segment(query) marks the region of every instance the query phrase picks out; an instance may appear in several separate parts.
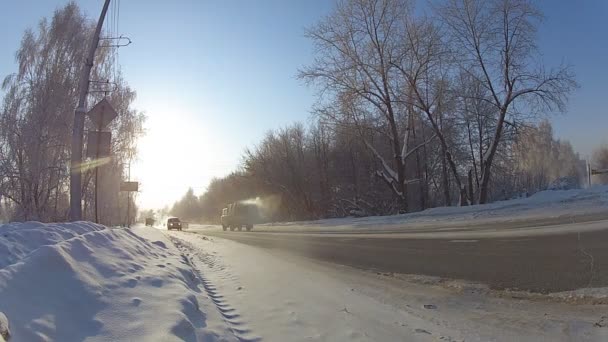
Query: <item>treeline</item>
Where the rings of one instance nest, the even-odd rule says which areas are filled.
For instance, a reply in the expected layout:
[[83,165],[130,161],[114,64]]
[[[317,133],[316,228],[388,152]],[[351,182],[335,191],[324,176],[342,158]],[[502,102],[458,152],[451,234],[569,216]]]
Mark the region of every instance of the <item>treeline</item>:
[[[21,44],[15,55],[18,68],[15,73],[5,77],[2,83],[3,95],[0,111],[0,220],[15,220],[64,221],[68,219],[69,199],[70,152],[73,118],[79,92],[78,81],[93,31],[95,22],[88,19],[75,3],[71,2],[56,11],[50,20],[46,18],[42,19],[36,28],[27,30],[22,37]],[[142,130],[144,115],[131,108],[136,94],[124,81],[115,62],[115,50],[102,40],[98,50],[91,77],[91,92],[88,98],[89,107],[103,98],[105,89],[108,99],[120,115],[110,125],[109,129],[112,133],[112,158],[101,163],[89,160],[80,166],[83,170],[83,215],[86,220],[94,220],[94,165],[101,165],[99,171],[99,215],[102,223],[115,224],[126,222],[127,199],[123,194],[119,196],[119,183],[125,179],[125,172],[129,161],[136,152],[136,141]],[[135,202],[131,199],[131,207],[135,213]]]
[[[316,125],[306,129],[302,124],[295,124],[289,127],[270,132],[255,149],[246,151],[242,169],[226,177],[212,180],[205,193],[197,197],[191,189],[171,208],[171,213],[186,220],[200,222],[217,222],[222,208],[228,203],[248,199],[280,196],[279,210],[270,219],[277,220],[292,220],[352,216],[382,215],[403,212],[400,201],[377,173],[382,164],[363,142],[357,138],[357,133],[345,128],[334,129],[321,125]],[[577,187],[584,181],[585,163],[573,150],[568,141],[555,140],[549,121],[542,121],[539,125],[522,127],[520,131],[509,144],[509,153],[501,153],[496,170],[496,180],[492,182],[491,200],[499,200],[528,195],[551,186]],[[407,174],[421,179],[408,185],[408,210],[413,211],[446,205],[446,196],[451,198],[447,205],[457,205],[457,190],[452,179],[448,178],[446,195],[440,158],[440,146],[435,140],[422,149],[418,161],[410,164]],[[459,164],[466,159],[466,153],[458,153],[456,159]]]
[[[338,2],[334,11],[307,32],[315,51],[314,62],[298,71],[300,79],[319,90],[318,101],[314,107],[315,121],[309,128],[298,124],[269,133],[257,147],[246,151],[242,169],[223,179],[216,179],[199,199],[199,208],[190,214],[202,220],[216,221],[222,206],[231,201],[271,194],[281,196],[282,205],[276,219],[302,219],[351,215],[372,215],[414,211],[436,206],[480,204],[542,190],[558,178],[569,177],[571,183],[578,183],[585,166],[568,143],[553,139],[550,123],[540,119],[551,113],[565,110],[568,96],[577,85],[569,65],[546,67],[536,44],[536,33],[542,14],[531,0],[446,0],[433,2],[426,14],[418,14],[408,0],[346,0]],[[172,208],[177,212],[182,209],[181,200]]]

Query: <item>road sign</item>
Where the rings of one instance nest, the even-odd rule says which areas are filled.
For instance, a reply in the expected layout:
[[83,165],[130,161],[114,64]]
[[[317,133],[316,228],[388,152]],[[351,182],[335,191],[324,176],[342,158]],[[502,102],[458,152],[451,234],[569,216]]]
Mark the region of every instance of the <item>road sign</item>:
[[87,115],[91,120],[94,124],[94,127],[98,129],[104,128],[119,115],[117,113],[106,98],[104,98],[93,107],[87,114]]
[[86,156],[89,158],[95,159],[109,156],[111,149],[111,133],[109,132],[89,131],[87,134],[87,143]]
[[126,182],[121,182],[120,187],[120,191],[138,191],[138,182],[128,181]]

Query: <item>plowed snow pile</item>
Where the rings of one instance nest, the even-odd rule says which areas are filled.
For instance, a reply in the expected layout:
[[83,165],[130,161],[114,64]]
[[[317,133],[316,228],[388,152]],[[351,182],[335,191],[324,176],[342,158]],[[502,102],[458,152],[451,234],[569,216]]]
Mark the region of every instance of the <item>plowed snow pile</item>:
[[44,224],[35,222],[0,225],[0,311],[6,315],[10,324],[11,340],[24,341],[136,340],[141,341],[184,340],[192,341],[201,340],[231,339],[231,335],[222,319],[212,309],[212,304],[206,296],[201,295],[200,281],[176,248],[158,232],[152,234],[153,239],[146,239],[126,229],[114,229],[91,223],[83,222],[60,224]]
[[421,211],[398,215],[339,218],[311,221],[283,222],[260,225],[256,227],[256,231],[279,231],[283,230],[292,231],[301,231],[362,230],[379,230],[402,231],[421,229],[442,225],[453,228],[490,223],[499,223],[530,222],[534,220],[543,220],[561,218],[568,218],[586,215],[599,215],[605,218],[608,205],[608,186],[595,186],[587,189],[555,190],[547,190],[536,193],[531,196],[495,202],[481,205],[442,207],[432,208]]

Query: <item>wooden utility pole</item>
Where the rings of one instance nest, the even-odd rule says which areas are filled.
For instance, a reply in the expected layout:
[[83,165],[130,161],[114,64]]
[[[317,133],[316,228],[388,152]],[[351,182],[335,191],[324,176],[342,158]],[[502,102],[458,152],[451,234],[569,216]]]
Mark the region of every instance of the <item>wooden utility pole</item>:
[[94,64],[95,53],[98,46],[100,33],[103,25],[103,23],[111,0],[105,0],[96,28],[82,72],[80,76],[79,85],[80,92],[78,105],[74,112],[74,117],[71,147],[70,199],[70,221],[77,221],[82,219],[82,209],[81,205],[82,191],[82,163],[83,141],[84,128],[86,109],[86,100],[89,88],[89,81],[91,70]]
[[[130,203],[131,197],[130,195],[131,191],[127,191],[127,227],[130,228]],[[129,159],[128,172],[128,178],[130,181],[130,175],[131,159]]]

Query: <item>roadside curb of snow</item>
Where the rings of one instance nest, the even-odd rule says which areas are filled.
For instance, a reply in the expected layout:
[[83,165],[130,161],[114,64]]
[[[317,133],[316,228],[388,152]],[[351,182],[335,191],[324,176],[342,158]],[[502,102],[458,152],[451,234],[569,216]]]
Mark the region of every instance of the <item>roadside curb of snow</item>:
[[176,249],[161,242],[149,239],[128,228],[111,228],[86,222],[59,224],[46,224],[32,222],[0,226],[0,262],[6,263],[0,269],[0,310],[10,318],[12,340],[79,340],[88,336],[98,340],[175,340],[215,340],[228,336],[220,320],[208,315],[210,305],[201,294],[190,268],[183,264],[181,256]]
[[430,276],[411,274],[387,273],[369,271],[380,277],[388,277],[411,284],[430,286],[442,289],[456,293],[463,293],[483,295],[499,298],[545,302],[562,303],[576,305],[604,305],[608,304],[608,287],[596,288],[580,288],[575,290],[545,293],[533,292],[514,289],[492,289],[486,284],[459,279],[454,279]]

